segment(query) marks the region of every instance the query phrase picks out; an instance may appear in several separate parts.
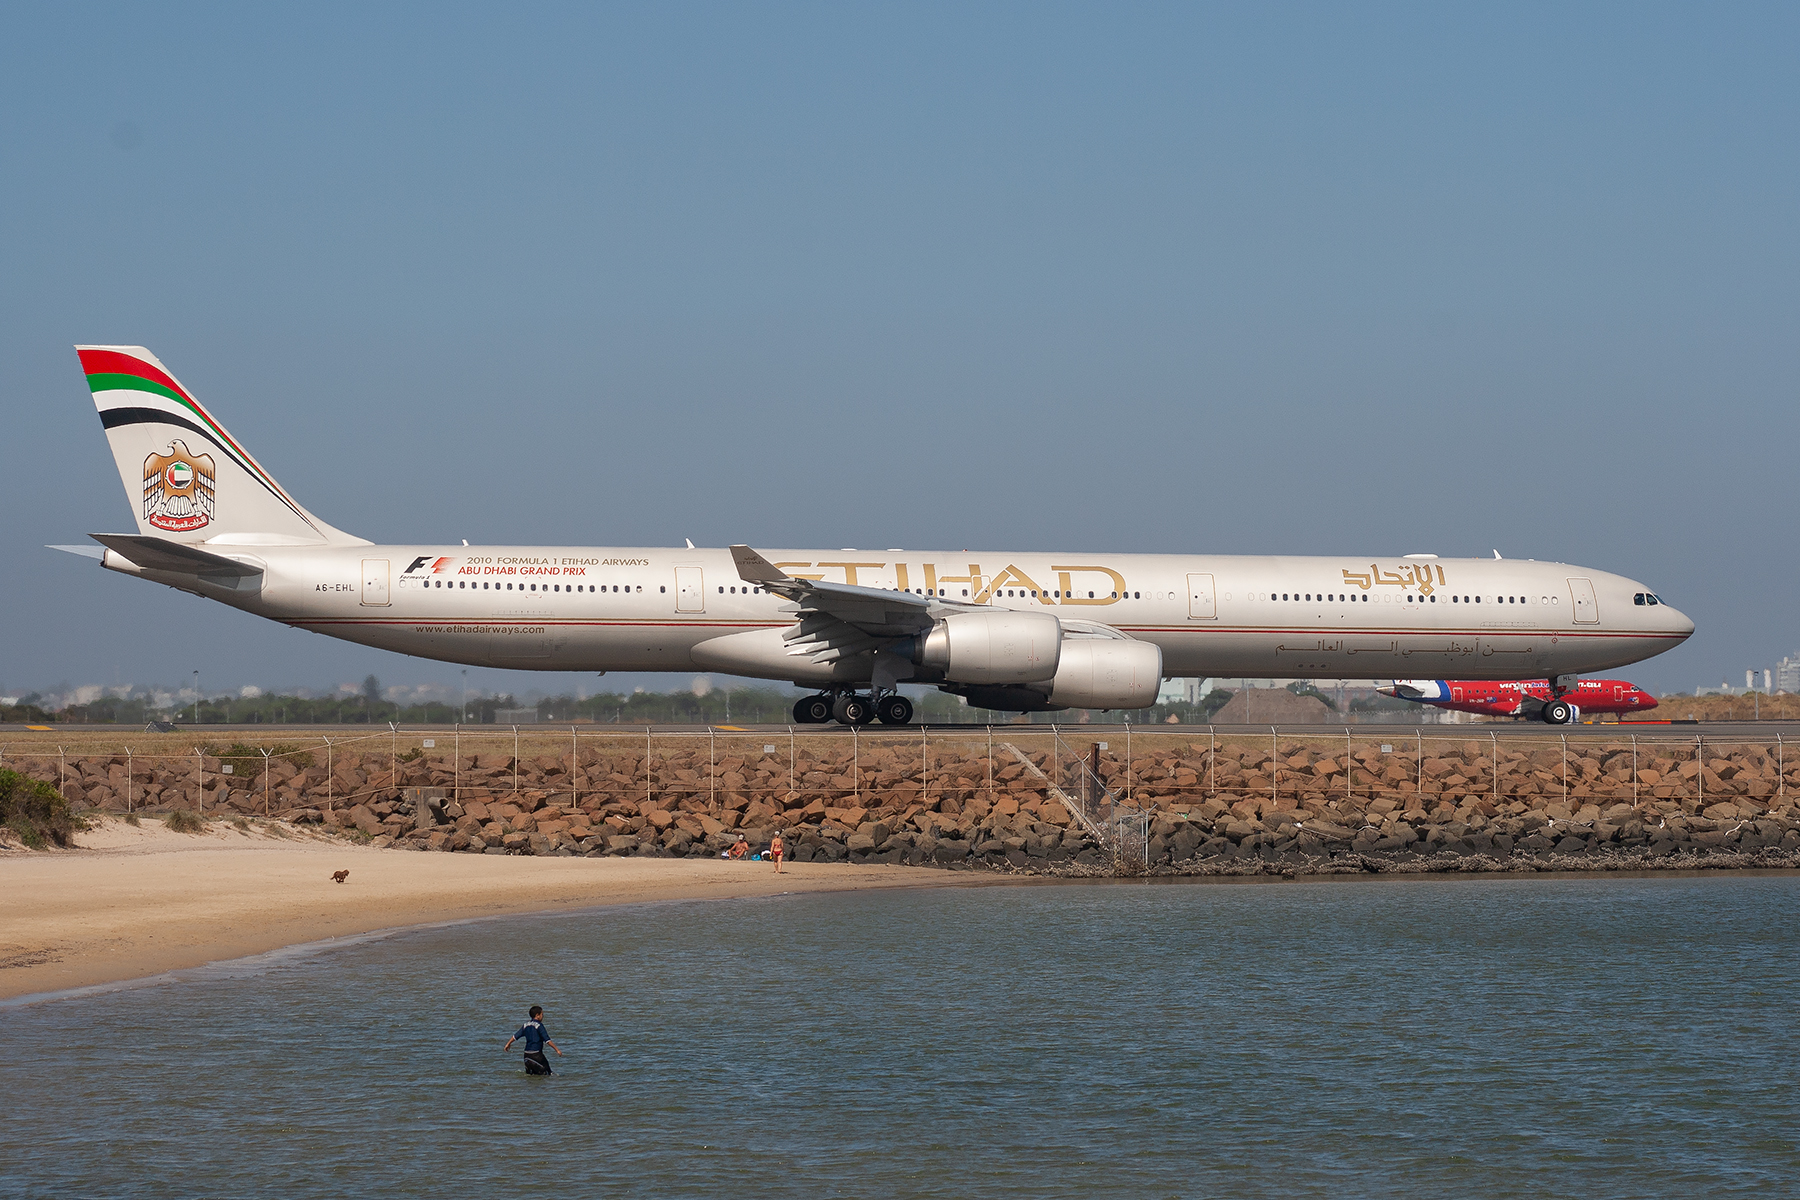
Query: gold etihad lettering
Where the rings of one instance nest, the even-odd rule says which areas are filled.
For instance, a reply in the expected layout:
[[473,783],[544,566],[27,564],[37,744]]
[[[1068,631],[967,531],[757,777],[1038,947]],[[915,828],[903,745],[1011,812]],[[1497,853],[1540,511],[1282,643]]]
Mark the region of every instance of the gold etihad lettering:
[[[1118,572],[1108,567],[1095,565],[1052,565],[1051,570],[1057,572],[1063,597],[1063,603],[1081,605],[1104,605],[1114,603],[1125,594],[1126,588],[1124,577]],[[1102,573],[1108,576],[1112,587],[1106,591],[1095,589],[1096,595],[1092,598],[1076,595],[1076,590],[1072,582],[1072,576],[1079,573]]]
[[[1344,584],[1368,591],[1377,586],[1395,586],[1404,590],[1416,587],[1421,596],[1430,596],[1437,587],[1447,586],[1443,568],[1429,564],[1406,564],[1391,572],[1385,571],[1377,564],[1372,563],[1367,573],[1341,569]],[[1435,570],[1435,585],[1432,579]]]
[[1004,568],[991,580],[987,581],[981,592],[975,599],[975,603],[984,603],[1002,588],[1009,585],[1026,588],[1044,604],[1055,604],[1047,589],[1040,588],[1038,584],[1015,565],[1010,564]]
[[846,574],[844,582],[848,585],[858,585],[857,569],[879,570],[887,564],[879,562],[847,562],[821,561],[813,565],[822,568],[842,568]]
[[[1112,568],[1099,565],[1060,565],[1049,568],[1059,574],[1060,598],[1015,564],[1009,564],[992,577],[985,576],[979,563],[966,563],[967,573],[962,575],[939,574],[936,564],[924,562],[921,566],[925,595],[936,596],[948,584],[968,584],[970,603],[987,604],[1001,588],[1014,587],[1035,594],[1040,603],[1048,605],[1063,604],[1097,606],[1115,604],[1127,594],[1124,576]],[[859,571],[881,570],[889,564],[870,562],[822,561],[818,562],[776,562],[774,566],[796,579],[823,580],[823,571],[808,572],[807,567],[845,571],[845,584],[860,585]],[[1074,577],[1083,574],[1103,574],[1107,581],[1094,597],[1078,596]],[[902,563],[893,564],[897,590],[911,591],[911,565]]]

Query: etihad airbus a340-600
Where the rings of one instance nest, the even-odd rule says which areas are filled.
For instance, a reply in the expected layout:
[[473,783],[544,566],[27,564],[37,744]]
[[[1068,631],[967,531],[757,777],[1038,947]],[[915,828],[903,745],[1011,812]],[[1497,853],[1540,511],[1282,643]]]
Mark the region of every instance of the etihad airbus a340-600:
[[395,652],[468,665],[571,672],[708,670],[793,683],[812,691],[795,705],[795,721],[906,724],[913,714],[900,683],[933,685],[978,707],[1009,712],[1151,706],[1164,676],[1350,678],[1424,676],[1497,681],[1546,676],[1560,695],[1583,674],[1635,663],[1683,642],[1694,624],[1643,584],[1608,572],[1547,562],[1412,555],[1303,557],[977,551],[758,550],[754,548],[376,545],[331,526],[303,507],[146,348],[130,346],[80,346],[77,351],[137,521],[136,533],[92,534],[97,546],[57,547],[96,556],[106,569],[147,579],[295,627]]

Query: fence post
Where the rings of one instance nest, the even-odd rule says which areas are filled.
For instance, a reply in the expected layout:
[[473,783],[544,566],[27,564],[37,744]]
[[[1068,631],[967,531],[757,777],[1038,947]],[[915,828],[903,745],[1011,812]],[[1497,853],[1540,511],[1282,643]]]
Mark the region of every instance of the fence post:
[[1346,755],[1345,770],[1346,788],[1345,799],[1347,806],[1352,799],[1351,780],[1351,774],[1353,766],[1350,729],[1346,723],[1345,727],[1346,745]]
[[515,794],[518,792],[518,769],[519,741],[518,728],[515,724],[512,728],[514,737],[514,771],[513,790]]
[[709,751],[709,808],[716,800],[716,772],[715,729],[709,724],[708,729]]
[[59,745],[59,776],[58,791],[60,795],[66,788],[66,758],[63,745]]
[[860,761],[859,732],[857,726],[852,725],[853,743],[853,798],[860,801]]
[[391,738],[390,757],[390,789],[395,791],[397,798],[399,791],[397,765],[397,724],[389,721]]
[[921,728],[921,798],[925,800],[928,796],[929,781],[927,732],[925,727],[922,723]]
[[993,773],[992,769],[993,753],[993,730],[990,722],[987,727],[987,778],[986,782],[987,798],[990,805],[994,802],[993,791]]
[[265,820],[270,816],[270,790],[271,754],[270,750],[259,747],[265,759]]
[[460,805],[460,722],[453,724],[453,800]]
[[1568,773],[1567,750],[1567,736],[1561,734],[1562,752],[1563,796],[1565,807],[1568,803]]
[[1637,806],[1639,802],[1638,757],[1637,735],[1632,734],[1632,750],[1633,766],[1632,770],[1633,788],[1633,807]]
[[133,806],[133,771],[132,751],[128,745],[126,749],[128,761],[127,796],[127,808],[128,814],[134,811]]
[[198,783],[197,787],[196,810],[197,815],[203,818],[204,814],[204,769],[203,758],[197,746],[194,750],[196,761]]
[[578,741],[576,728],[572,724],[571,729],[572,746],[570,775],[571,781],[571,807],[579,808],[577,775],[578,769]]
[[1277,804],[1279,763],[1277,744],[1277,729],[1272,724],[1271,729],[1271,802]]
[[646,724],[646,750],[645,767],[646,789],[646,804],[651,801],[653,791],[651,768],[651,759],[653,751],[652,740],[652,727]]
[[1493,803],[1498,807],[1499,796],[1498,777],[1497,744],[1497,734],[1490,730],[1491,750],[1490,754],[1493,780]]
[[1422,727],[1416,731],[1417,744],[1416,753],[1416,791],[1419,797],[1419,803],[1422,810],[1423,807],[1423,792],[1422,788],[1423,778]]
[[1778,798],[1783,798],[1785,794],[1785,777],[1784,744],[1779,731],[1777,735],[1778,747]]
[[1126,720],[1126,739],[1127,745],[1126,756],[1127,776],[1125,794],[1126,799],[1132,799],[1134,784],[1132,749],[1132,728],[1127,713]]
[[1700,810],[1704,810],[1704,748],[1703,734],[1696,737],[1696,756],[1697,770],[1696,774],[1697,792],[1697,803]]
[[796,785],[796,764],[795,737],[793,725],[788,725],[790,744],[790,794],[795,794],[797,790]]

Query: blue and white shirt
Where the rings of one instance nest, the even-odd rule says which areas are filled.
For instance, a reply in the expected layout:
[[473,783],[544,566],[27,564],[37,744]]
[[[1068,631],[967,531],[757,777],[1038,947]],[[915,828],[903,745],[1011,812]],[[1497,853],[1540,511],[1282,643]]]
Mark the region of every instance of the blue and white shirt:
[[546,1042],[550,1041],[550,1034],[542,1021],[532,1020],[523,1025],[514,1036],[514,1040],[522,1040],[525,1044],[524,1048],[526,1052],[541,1052]]

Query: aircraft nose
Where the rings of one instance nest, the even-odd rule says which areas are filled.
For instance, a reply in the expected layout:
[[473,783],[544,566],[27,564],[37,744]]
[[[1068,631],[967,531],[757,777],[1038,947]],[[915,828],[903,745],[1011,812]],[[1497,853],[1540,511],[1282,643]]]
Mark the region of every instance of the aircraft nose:
[[1666,605],[1661,605],[1664,619],[1669,622],[1672,629],[1684,640],[1694,632],[1695,626],[1693,620],[1680,611]]

